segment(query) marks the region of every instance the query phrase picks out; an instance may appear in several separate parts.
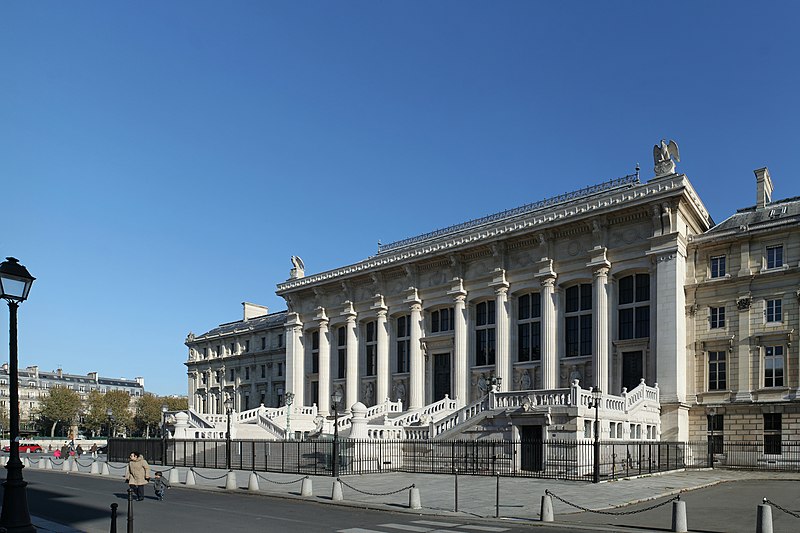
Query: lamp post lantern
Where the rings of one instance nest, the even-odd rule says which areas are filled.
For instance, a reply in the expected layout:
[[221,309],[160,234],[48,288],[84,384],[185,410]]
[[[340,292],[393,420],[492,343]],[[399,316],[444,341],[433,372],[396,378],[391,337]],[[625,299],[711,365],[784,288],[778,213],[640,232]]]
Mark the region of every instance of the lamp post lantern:
[[167,404],[163,404],[161,407],[162,419],[161,431],[162,441],[162,464],[166,466],[167,446],[166,421],[166,415],[169,408]]
[[7,301],[10,313],[9,336],[9,356],[10,402],[9,412],[10,428],[10,456],[6,466],[7,472],[6,480],[3,484],[4,489],[2,511],[0,515],[0,525],[10,532],[35,532],[36,528],[32,525],[28,507],[26,485],[22,473],[23,465],[19,456],[19,388],[18,365],[17,324],[17,311],[20,303],[27,299],[32,284],[35,279],[16,258],[8,257],[0,265],[0,297]]
[[333,448],[333,452],[332,469],[333,477],[338,478],[339,474],[339,446],[338,423],[338,406],[342,399],[342,393],[338,389],[331,395],[331,399],[334,409],[334,425]]
[[233,408],[233,402],[229,395],[224,403],[226,409],[227,419],[226,442],[226,466],[227,470],[231,471],[231,416]]
[[113,411],[111,408],[107,408],[106,413],[108,421],[108,439],[111,439],[113,436],[112,425],[114,420]]
[[589,405],[589,409],[594,408],[595,412],[593,450],[594,454],[593,469],[593,483],[599,483],[600,477],[600,447],[599,438],[600,434],[599,415],[599,409],[602,398],[602,392],[599,387],[595,387],[592,391],[592,399]]
[[285,395],[285,399],[284,401],[286,408],[287,423],[286,424],[286,435],[288,440],[292,440],[293,436],[291,430],[291,407],[293,403],[294,397],[294,393],[288,391]]

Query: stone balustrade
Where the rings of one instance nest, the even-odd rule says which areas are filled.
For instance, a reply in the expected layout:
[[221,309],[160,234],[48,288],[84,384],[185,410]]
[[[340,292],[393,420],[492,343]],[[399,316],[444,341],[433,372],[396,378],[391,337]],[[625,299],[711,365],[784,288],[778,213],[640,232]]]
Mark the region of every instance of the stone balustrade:
[[392,420],[391,424],[395,426],[407,426],[411,424],[419,422],[423,417],[432,417],[437,414],[447,411],[452,411],[456,409],[457,405],[456,401],[450,399],[447,394],[443,399],[428,405],[422,409],[405,414]]

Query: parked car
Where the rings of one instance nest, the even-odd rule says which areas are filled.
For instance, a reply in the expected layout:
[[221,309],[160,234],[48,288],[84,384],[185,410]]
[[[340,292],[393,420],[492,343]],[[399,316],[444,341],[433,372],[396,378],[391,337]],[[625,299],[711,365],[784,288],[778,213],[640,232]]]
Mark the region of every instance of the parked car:
[[[29,451],[32,452],[41,452],[42,448],[39,444],[29,443],[19,443],[19,453],[25,453]],[[3,452],[10,452],[11,446],[7,445],[2,448]]]

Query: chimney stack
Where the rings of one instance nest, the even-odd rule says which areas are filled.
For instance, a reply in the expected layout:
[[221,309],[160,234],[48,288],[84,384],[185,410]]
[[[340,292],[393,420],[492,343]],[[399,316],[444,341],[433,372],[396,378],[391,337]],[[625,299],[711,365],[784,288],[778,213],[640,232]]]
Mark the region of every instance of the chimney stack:
[[764,167],[754,171],[757,183],[757,196],[756,209],[763,209],[771,200],[773,190],[773,186],[769,171],[766,167]]
[[260,317],[268,315],[268,307],[260,305],[247,302],[242,302],[243,307],[244,311],[244,315],[243,320],[246,321],[251,319]]

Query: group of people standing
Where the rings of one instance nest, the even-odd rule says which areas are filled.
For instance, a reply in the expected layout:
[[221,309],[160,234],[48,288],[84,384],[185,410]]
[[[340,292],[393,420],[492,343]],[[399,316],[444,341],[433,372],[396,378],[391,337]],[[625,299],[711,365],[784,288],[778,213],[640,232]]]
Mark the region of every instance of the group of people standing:
[[[130,454],[125,476],[125,481],[133,492],[135,498],[138,502],[144,500],[144,487],[151,482],[149,465],[142,455],[138,451],[134,451]],[[165,490],[170,488],[169,482],[162,476],[162,472],[157,471],[153,480],[155,494],[158,501],[163,500]]]
[[[73,440],[69,443],[66,443],[59,448],[56,448],[53,454],[56,459],[65,458],[72,456],[83,456],[84,450],[79,443],[76,447]],[[97,451],[97,447],[94,443],[89,451],[94,455]],[[50,445],[48,448],[53,449]]]

